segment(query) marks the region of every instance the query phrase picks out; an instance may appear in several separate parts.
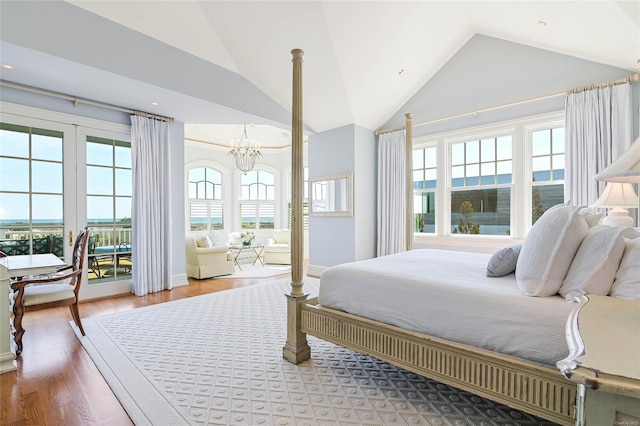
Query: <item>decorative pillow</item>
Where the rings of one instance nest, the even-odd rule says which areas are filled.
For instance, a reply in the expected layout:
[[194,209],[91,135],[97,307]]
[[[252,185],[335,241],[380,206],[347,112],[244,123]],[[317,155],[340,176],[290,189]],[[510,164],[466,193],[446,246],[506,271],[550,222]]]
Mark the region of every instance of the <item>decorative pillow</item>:
[[518,257],[521,251],[522,243],[505,247],[495,252],[491,257],[487,265],[486,277],[500,277],[511,273],[515,271]]
[[230,238],[229,237],[229,233],[225,230],[211,230],[208,234],[212,244],[212,246],[228,246]]
[[581,244],[572,262],[566,277],[558,293],[569,301],[582,294],[608,295],[610,291],[625,248],[624,233],[631,237],[633,232],[632,228],[622,226],[614,227],[602,225],[592,227]]
[[211,247],[212,245],[211,241],[207,235],[201,235],[196,237],[195,238],[196,246],[200,248],[204,248]]
[[610,296],[623,299],[634,300],[640,300],[640,237],[635,239],[625,240],[625,249],[611,289]]
[[600,213],[596,213],[592,211],[588,208],[582,208],[579,212],[580,215],[585,219],[587,223],[590,228],[596,225],[598,225],[604,214]]
[[532,227],[522,245],[521,252],[516,263],[516,280],[521,291],[527,296],[550,296],[556,294],[561,286],[573,259],[583,239],[587,234],[589,227],[584,217],[579,214],[581,207],[576,206],[556,205],[545,212]]

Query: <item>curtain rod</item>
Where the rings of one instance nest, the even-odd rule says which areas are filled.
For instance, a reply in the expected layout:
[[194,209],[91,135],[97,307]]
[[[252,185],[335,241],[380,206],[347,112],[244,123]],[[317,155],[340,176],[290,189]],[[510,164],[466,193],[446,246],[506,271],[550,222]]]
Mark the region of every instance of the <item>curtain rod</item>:
[[161,121],[165,121],[171,123],[175,121],[173,118],[135,110],[105,103],[77,97],[52,91],[3,80],[0,80],[0,85],[11,88],[48,96],[70,101],[76,106],[81,103],[85,104],[118,111]]
[[[413,127],[416,127],[466,116],[470,115],[477,116],[477,114],[507,107],[515,106],[531,102],[548,99],[569,94],[600,87],[605,87],[608,85],[614,85],[627,83],[631,81],[640,81],[640,73],[635,73],[626,77],[619,79],[601,83],[568,90],[561,92],[509,103],[485,108],[464,113],[456,114],[413,124]],[[405,129],[405,125],[401,125],[388,129],[379,129],[374,132],[377,135]]]
[[608,81],[579,87],[568,90],[566,94],[572,94],[579,93],[585,91],[590,90],[628,83],[632,81],[640,81],[640,73],[635,73],[619,79],[617,79]]

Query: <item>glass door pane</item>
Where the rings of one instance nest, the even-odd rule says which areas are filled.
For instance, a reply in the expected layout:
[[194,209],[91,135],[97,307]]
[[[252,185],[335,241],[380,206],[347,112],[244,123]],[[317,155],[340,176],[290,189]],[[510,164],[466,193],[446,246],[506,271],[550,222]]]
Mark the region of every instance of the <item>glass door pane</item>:
[[8,123],[0,123],[0,250],[9,255],[52,253],[64,258],[65,217],[64,212],[64,173],[63,160],[64,132]]
[[130,279],[132,268],[131,243],[131,143],[111,138],[86,136],[86,145],[87,222],[92,232],[89,244],[89,285]]

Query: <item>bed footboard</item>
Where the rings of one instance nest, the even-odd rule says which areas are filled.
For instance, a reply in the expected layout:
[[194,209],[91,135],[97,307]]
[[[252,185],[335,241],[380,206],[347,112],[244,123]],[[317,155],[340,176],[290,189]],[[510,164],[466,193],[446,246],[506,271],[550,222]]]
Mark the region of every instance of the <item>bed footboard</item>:
[[563,425],[572,425],[576,398],[576,385],[562,376],[560,371],[540,366],[489,351],[451,342],[406,330],[318,305],[317,299],[311,299],[301,308],[301,322],[300,331],[392,364],[399,367],[506,405]]

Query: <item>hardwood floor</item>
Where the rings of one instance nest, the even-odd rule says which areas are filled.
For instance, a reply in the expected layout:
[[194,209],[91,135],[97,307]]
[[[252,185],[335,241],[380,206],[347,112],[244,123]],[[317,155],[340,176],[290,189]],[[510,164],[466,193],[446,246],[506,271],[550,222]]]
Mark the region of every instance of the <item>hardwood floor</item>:
[[[8,426],[27,425],[63,425],[67,426],[78,425],[132,425],[131,421],[75,335],[69,324],[71,316],[68,308],[55,308],[40,311],[28,312],[24,317],[23,324],[26,331],[23,338],[24,350],[18,361],[18,370],[0,375],[0,424]],[[190,285],[141,297],[129,295],[89,302],[80,304],[80,313],[82,318],[107,314],[228,289],[269,282],[290,281],[290,275],[258,279],[228,279],[190,280]]]

